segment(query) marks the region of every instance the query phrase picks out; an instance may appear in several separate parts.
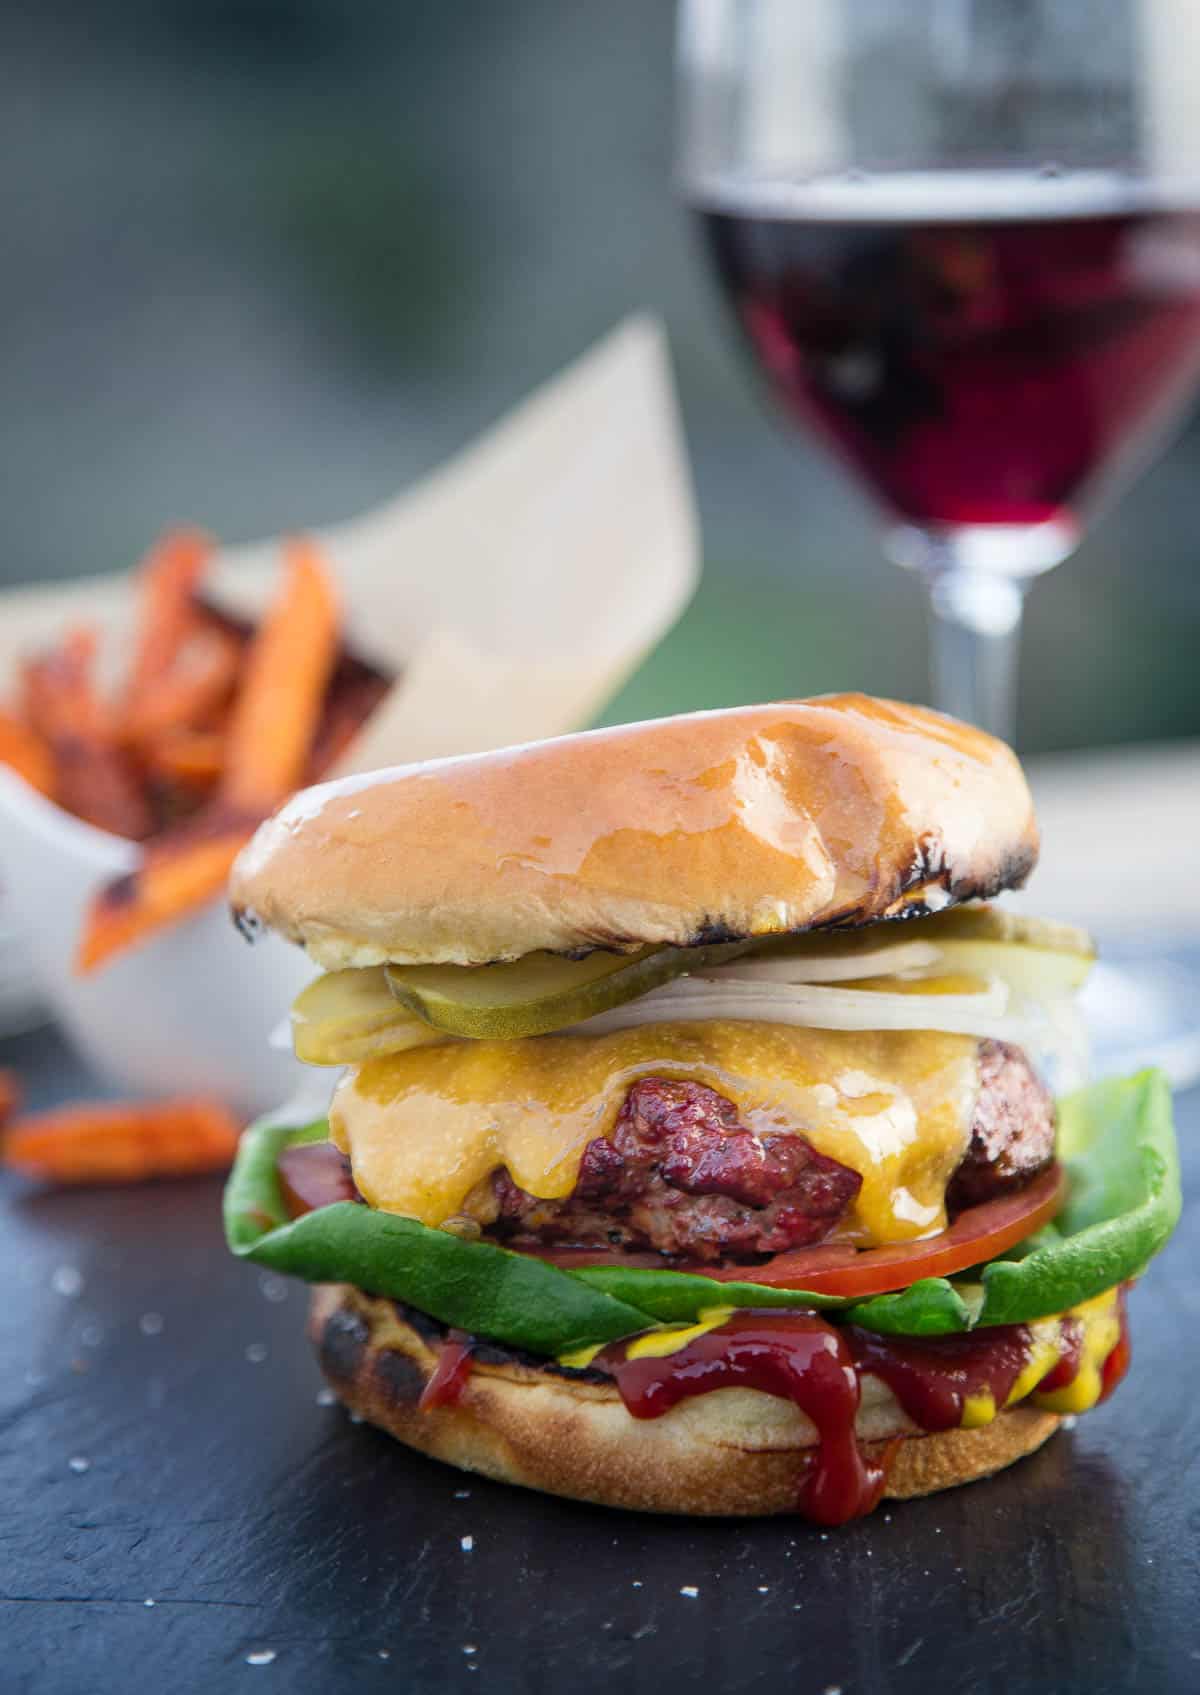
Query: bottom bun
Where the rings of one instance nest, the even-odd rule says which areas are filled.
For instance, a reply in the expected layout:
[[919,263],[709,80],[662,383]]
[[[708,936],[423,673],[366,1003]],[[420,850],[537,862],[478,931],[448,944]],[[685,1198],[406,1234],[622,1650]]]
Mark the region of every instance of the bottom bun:
[[[682,1403],[662,1418],[644,1421],[629,1416],[612,1382],[593,1372],[572,1372],[506,1349],[480,1346],[458,1404],[421,1413],[416,1403],[439,1358],[445,1333],[442,1327],[385,1298],[369,1296],[347,1285],[324,1285],[314,1291],[309,1327],[324,1374],[348,1408],[413,1448],[468,1471],[560,1496],[628,1509],[695,1515],[765,1515],[795,1510],[799,1480],[816,1444],[816,1430],[792,1403],[752,1390],[726,1389]],[[894,1441],[885,1496],[909,1499],[993,1474],[1040,1447],[1061,1422],[1055,1414],[1020,1404],[979,1429],[925,1434],[910,1422],[878,1379],[866,1377],[857,1431],[869,1454]]]

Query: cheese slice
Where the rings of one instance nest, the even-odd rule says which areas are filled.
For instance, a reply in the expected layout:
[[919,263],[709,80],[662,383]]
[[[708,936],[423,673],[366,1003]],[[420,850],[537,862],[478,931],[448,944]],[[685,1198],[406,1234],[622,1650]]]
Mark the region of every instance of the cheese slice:
[[538,1198],[564,1198],[574,1189],[584,1149],[593,1138],[609,1135],[630,1087],[643,1077],[697,1081],[732,1100],[742,1123],[754,1132],[803,1133],[816,1149],[862,1174],[861,1194],[837,1237],[865,1246],[916,1239],[946,1227],[945,1188],[966,1147],[979,1082],[973,1037],[933,1032],[844,1032],[762,1023],[712,1021],[646,1025],[601,1036],[555,1035],[508,1042],[478,1041],[417,1049],[369,1061],[346,1074],[330,1108],[332,1138],[351,1159],[355,1183],[371,1206],[437,1226],[480,1205],[471,1193],[502,1166],[518,1185]]

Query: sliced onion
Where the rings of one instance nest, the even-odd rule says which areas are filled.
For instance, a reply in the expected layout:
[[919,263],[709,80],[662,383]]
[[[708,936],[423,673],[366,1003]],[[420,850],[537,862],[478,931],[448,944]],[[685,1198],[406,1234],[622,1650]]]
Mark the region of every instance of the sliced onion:
[[790,956],[784,952],[761,958],[750,956],[703,972],[703,977],[723,981],[772,982],[792,984],[850,981],[871,977],[898,975],[936,965],[941,949],[930,942],[912,941],[864,952],[843,951],[819,956]]
[[1074,995],[1062,993],[1036,998],[1011,991],[1005,983],[992,978],[983,992],[967,995],[905,993],[728,980],[724,969],[708,978],[681,978],[655,992],[576,1025],[577,1034],[600,1035],[652,1023],[725,1020],[851,1031],[935,1031],[992,1039],[1020,1046],[1047,1076],[1056,1094],[1077,1086],[1088,1076],[1088,1045],[1085,1025]]
[[839,1030],[935,1030],[972,1035],[995,1035],[1000,1040],[1021,1041],[1028,1037],[1028,1020],[1007,1015],[1010,996],[1007,986],[994,979],[978,994],[892,994],[880,991],[717,979],[716,974],[708,978],[682,978],[646,996],[583,1022],[577,1029],[593,1035],[657,1022],[719,1020],[766,1022]]

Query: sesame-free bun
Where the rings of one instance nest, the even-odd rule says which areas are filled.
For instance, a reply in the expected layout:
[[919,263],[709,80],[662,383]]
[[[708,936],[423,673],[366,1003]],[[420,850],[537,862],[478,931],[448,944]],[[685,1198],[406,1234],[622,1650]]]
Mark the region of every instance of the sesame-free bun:
[[[816,1430],[792,1403],[756,1391],[731,1388],[686,1401],[658,1420],[631,1418],[612,1383],[568,1374],[493,1350],[476,1356],[459,1405],[420,1412],[416,1402],[438,1359],[442,1342],[437,1330],[419,1331],[392,1302],[340,1285],[325,1285],[315,1289],[309,1326],[323,1371],[342,1401],[354,1412],[414,1448],[463,1469],[552,1494],[628,1509],[696,1515],[762,1515],[795,1510],[798,1487],[816,1442]],[[899,1437],[888,1466],[887,1497],[904,1498],[932,1493],[992,1474],[1042,1446],[1061,1421],[1052,1413],[1019,1404],[981,1428],[924,1435],[909,1421],[880,1380],[865,1374],[857,1431],[868,1450]]]
[[632,949],[651,942],[688,945],[844,923],[859,924],[995,893],[1022,883],[1037,857],[1037,832],[1029,792],[1016,757],[1002,742],[930,710],[854,694],[693,714],[344,779],[300,793],[259,830],[234,867],[230,898],[243,923],[265,925],[304,945],[329,970],[384,962],[476,964],[515,958],[536,950]]

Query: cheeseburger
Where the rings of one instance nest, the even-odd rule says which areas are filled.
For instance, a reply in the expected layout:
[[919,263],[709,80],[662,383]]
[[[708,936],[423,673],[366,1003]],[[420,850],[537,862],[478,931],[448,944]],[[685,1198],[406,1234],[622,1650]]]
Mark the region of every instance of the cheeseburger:
[[800,1513],[826,1525],[995,1472],[1043,1445],[1062,1421],[1110,1395],[1129,1364],[1125,1292],[1172,1230],[1180,1202],[1167,1087],[1155,1073],[1082,1087],[1074,999],[1093,959],[1089,938],[1069,926],[1011,915],[987,902],[1026,881],[1038,849],[1031,799],[1017,759],[1000,741],[925,709],[849,695],[709,712],[356,777],[303,792],[261,829],[234,869],[231,899],[246,934],[268,927],[303,946],[322,971],[291,1012],[296,1053],[315,1065],[343,1067],[326,1121],[258,1126],[245,1135],[225,1207],[235,1253],[314,1283],[311,1330],[324,1374],[349,1408],[422,1452],[498,1479],[615,1506],[692,1514]]

